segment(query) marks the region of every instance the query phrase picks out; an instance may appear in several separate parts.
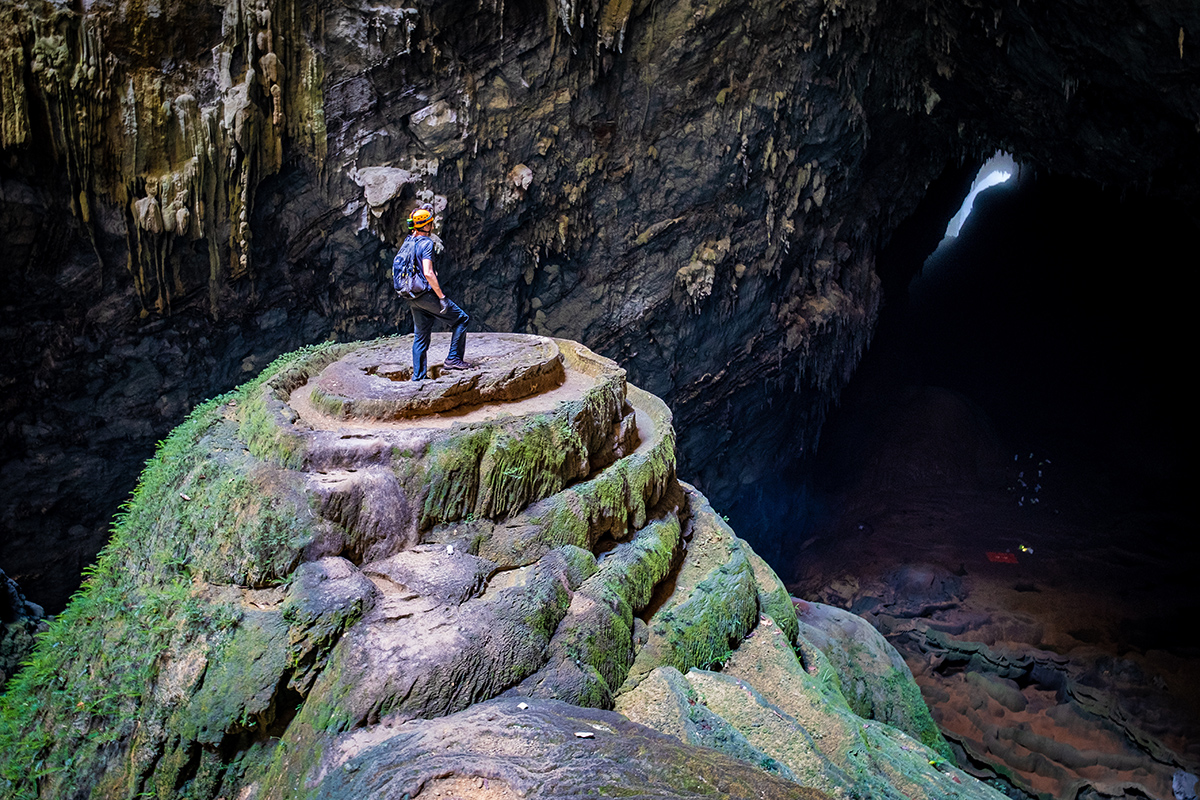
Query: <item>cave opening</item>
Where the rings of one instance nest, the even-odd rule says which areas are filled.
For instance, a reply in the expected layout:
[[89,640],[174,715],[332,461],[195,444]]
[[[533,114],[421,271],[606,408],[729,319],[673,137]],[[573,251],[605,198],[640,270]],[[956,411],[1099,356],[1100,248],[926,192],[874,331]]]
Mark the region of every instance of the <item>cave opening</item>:
[[1020,168],[1010,153],[999,150],[982,165],[973,180],[967,195],[958,211],[948,222],[943,242],[957,237],[963,225],[972,212],[975,198],[982,192],[1006,182],[1019,173]]
[[731,524],[770,560],[794,595],[849,608],[877,622],[889,614],[933,619],[950,606],[989,644],[1008,640],[1107,676],[1129,665],[1161,697],[1134,714],[1164,714],[1190,759],[1200,714],[1199,603],[1195,591],[1200,545],[1182,467],[1194,437],[1191,395],[1185,387],[1189,300],[1168,276],[1200,231],[1196,209],[1029,169],[979,195],[959,235],[928,253],[969,179],[959,170],[947,170],[946,186],[907,222],[878,259],[886,299],[871,346],[829,417],[816,452],[745,491],[729,511]]

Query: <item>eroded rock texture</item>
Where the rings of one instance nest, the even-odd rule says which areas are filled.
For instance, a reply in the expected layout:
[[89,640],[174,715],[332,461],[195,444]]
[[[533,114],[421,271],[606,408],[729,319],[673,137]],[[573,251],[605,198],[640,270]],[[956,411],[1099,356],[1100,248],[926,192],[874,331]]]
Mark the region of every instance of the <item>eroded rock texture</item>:
[[[676,480],[672,416],[660,399],[626,384],[624,370],[577,344],[544,336],[474,336],[479,364],[397,392],[387,369],[412,345],[409,337],[308,349],[282,358],[256,380],[201,407],[163,443],[83,590],[40,638],[33,658],[0,699],[0,787],[6,797],[327,798],[439,796],[569,798],[586,796],[848,798],[999,800],[1000,795],[944,760],[947,749],[901,660],[877,635],[870,655],[884,664],[881,673],[851,665],[857,654],[821,619],[801,625],[779,577],[722,520],[698,491]],[[511,399],[416,414],[411,405],[502,382],[534,361],[559,369],[525,371],[538,388]],[[346,401],[408,392],[387,414],[379,406],[327,405],[334,376]]]
[[824,414],[869,339],[879,300],[873,252],[946,165],[1006,146],[1024,163],[1195,200],[1198,9],[1186,0],[1063,7],[1012,0],[990,8],[954,2],[610,0],[574,3],[317,4],[300,0],[232,0],[218,5],[173,0],[155,4],[8,2],[0,10],[0,218],[5,248],[3,340],[9,344],[4,413],[5,564],[34,595],[57,607],[105,535],[107,520],[153,445],[193,405],[302,343],[391,332],[399,314],[385,272],[406,208],[423,199],[443,210],[443,280],[483,328],[571,336],[619,362],[680,415],[683,471],[718,498],[813,442]]

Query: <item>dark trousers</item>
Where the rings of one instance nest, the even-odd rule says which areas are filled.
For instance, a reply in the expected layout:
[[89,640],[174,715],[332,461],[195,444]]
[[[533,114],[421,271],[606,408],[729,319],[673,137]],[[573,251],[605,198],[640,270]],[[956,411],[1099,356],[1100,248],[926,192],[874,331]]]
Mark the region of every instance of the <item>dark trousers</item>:
[[465,360],[465,340],[466,328],[469,322],[469,315],[453,302],[448,300],[446,311],[442,313],[440,300],[431,290],[411,300],[407,300],[414,321],[413,362],[412,380],[422,380],[426,378],[427,366],[427,353],[435,320],[441,319],[453,327],[448,360]]

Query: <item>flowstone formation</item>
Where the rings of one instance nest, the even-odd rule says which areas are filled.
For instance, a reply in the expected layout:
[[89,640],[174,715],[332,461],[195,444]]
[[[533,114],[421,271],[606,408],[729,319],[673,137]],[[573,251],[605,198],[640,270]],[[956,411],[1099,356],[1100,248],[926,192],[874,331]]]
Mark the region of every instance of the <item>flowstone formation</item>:
[[473,335],[474,368],[407,381],[410,337],[314,347],[280,359],[257,379],[200,407],[159,447],[83,590],[40,638],[33,659],[0,699],[0,784],[6,797],[294,798],[299,797],[574,797],[597,792],[669,797],[999,798],[997,793],[955,769],[905,666],[883,640],[839,635],[862,621],[837,611],[827,629],[799,623],[792,600],[773,572],[692,487],[676,480],[672,416],[661,400],[626,383],[624,370],[579,345],[536,335]]

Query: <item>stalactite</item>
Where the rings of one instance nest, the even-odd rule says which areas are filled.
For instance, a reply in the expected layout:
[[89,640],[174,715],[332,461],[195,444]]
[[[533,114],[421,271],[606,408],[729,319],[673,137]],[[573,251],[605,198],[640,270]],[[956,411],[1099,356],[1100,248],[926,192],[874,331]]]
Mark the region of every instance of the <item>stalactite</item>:
[[23,50],[18,46],[14,47],[10,46],[0,52],[0,148],[6,149],[24,145],[29,137],[29,115],[25,84],[23,78],[26,68]]
[[[589,35],[594,36],[594,52],[597,57],[605,50],[622,52],[627,25],[633,10],[633,0],[549,0],[549,15],[557,18],[564,30],[575,40]],[[503,15],[503,3],[499,3],[499,12]],[[590,29],[588,23],[589,18],[593,21]],[[578,45],[573,45],[571,49],[576,50]]]
[[[209,311],[216,317],[222,282],[253,276],[250,224],[256,183],[281,169],[286,145],[290,140],[321,167],[326,156],[321,59],[305,34],[314,36],[315,20],[299,20],[293,0],[226,0],[218,44],[213,50],[215,94],[203,107],[181,79],[158,67],[121,65],[103,46],[108,27],[120,25],[136,29],[145,22],[133,11],[100,10],[81,13],[37,2],[0,10],[0,150],[46,146],[67,172],[72,206],[96,246],[91,224],[96,201],[126,207],[129,270],[146,313],[169,313],[172,299],[187,292],[174,238],[209,240]],[[50,142],[31,142],[31,107],[43,108],[50,123]]]

